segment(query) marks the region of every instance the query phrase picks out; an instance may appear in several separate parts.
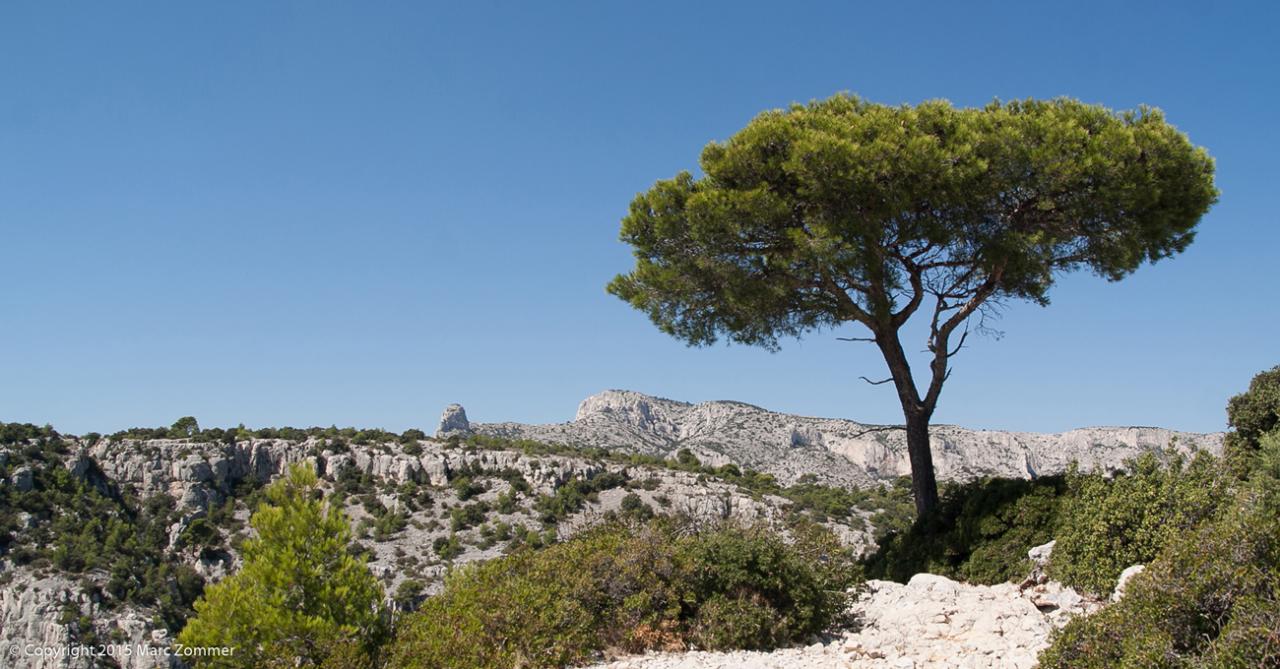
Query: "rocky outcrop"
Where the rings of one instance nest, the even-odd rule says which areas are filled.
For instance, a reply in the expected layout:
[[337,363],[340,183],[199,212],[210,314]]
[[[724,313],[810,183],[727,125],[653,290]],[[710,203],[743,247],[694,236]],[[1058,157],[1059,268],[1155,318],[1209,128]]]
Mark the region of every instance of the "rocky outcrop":
[[170,643],[163,631],[156,631],[149,612],[128,606],[106,610],[98,597],[85,592],[80,584],[60,575],[38,576],[25,571],[9,575],[9,581],[0,591],[0,651],[5,659],[0,665],[36,669],[88,669],[101,666],[117,666],[123,669],[154,669],[182,666],[170,653]]
[[[588,398],[581,403],[572,422],[530,426],[516,423],[469,424],[471,431],[481,434],[605,448],[668,457],[685,447],[712,464],[732,463],[770,473],[786,484],[807,476],[833,484],[864,486],[910,474],[903,431],[841,419],[819,418],[782,414],[739,402],[718,401],[692,404],[613,389]],[[1084,428],[1056,434],[975,430],[940,424],[931,431],[935,467],[940,480],[961,481],[987,476],[1026,478],[1061,473],[1074,461],[1087,470],[1120,468],[1125,460],[1148,452],[1205,450],[1220,453],[1223,435],[1186,433],[1151,427],[1108,427]]]
[[19,492],[26,492],[31,490],[33,485],[33,470],[29,467],[24,466],[15,470],[10,478],[10,484]]
[[470,424],[464,409],[462,405],[454,403],[446,407],[442,414],[435,435],[441,439],[455,434],[465,435],[471,432]]

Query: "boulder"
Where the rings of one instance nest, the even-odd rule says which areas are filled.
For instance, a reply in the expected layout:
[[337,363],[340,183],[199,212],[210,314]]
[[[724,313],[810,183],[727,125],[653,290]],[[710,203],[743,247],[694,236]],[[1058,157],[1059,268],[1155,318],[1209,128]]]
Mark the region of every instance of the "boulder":
[[1034,547],[1028,551],[1028,558],[1032,561],[1035,566],[1042,568],[1047,567],[1052,555],[1052,552],[1056,544],[1056,539],[1045,544]]
[[13,473],[10,480],[11,484],[20,492],[26,492],[32,490],[34,486],[34,473],[31,467],[27,466],[23,466],[16,469]]

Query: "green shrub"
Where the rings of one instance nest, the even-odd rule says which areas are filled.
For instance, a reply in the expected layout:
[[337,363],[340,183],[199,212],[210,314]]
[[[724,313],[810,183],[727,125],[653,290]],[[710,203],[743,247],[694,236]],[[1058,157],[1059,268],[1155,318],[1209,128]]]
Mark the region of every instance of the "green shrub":
[[462,476],[451,481],[450,484],[456,493],[459,501],[467,501],[487,491],[487,487],[481,483],[475,481],[469,476]]
[[647,520],[654,517],[653,509],[638,495],[634,493],[629,493],[621,499],[620,508],[622,515],[639,520]]
[[499,513],[508,514],[515,512],[517,505],[516,495],[514,491],[509,490],[499,495],[496,501],[496,508]]
[[456,532],[465,530],[485,522],[486,514],[489,510],[489,505],[483,502],[477,502],[452,509],[450,515],[451,531]]
[[1128,463],[1128,471],[1110,480],[1098,475],[1083,475],[1073,470],[1068,476],[1069,492],[1061,510],[1060,525],[1049,571],[1054,578],[1091,593],[1103,595],[1111,592],[1121,571],[1131,565],[1149,562],[1171,541],[1212,516],[1226,495],[1228,481],[1219,460],[1202,452],[1189,462],[1175,455],[1166,466],[1152,453]]
[[456,536],[452,535],[448,537],[437,537],[433,542],[433,551],[443,560],[449,561],[461,555],[462,551],[462,547]]
[[851,557],[830,533],[812,526],[797,528],[793,544],[767,529],[725,526],[698,532],[667,518],[642,524],[608,523],[541,551],[522,550],[505,557],[459,568],[448,575],[443,593],[426,601],[403,625],[389,654],[391,668],[479,669],[493,667],[558,667],[579,663],[608,647],[634,652],[657,648],[764,648],[804,638],[840,622],[857,571]]
[[1227,406],[1228,422],[1233,429],[1226,436],[1224,442],[1224,455],[1231,464],[1236,473],[1245,477],[1254,465],[1262,436],[1276,430],[1280,425],[1280,365],[1254,376],[1247,391],[1231,398]]
[[1007,479],[988,479],[945,488],[936,523],[915,523],[906,531],[890,532],[881,539],[877,551],[865,560],[868,577],[904,582],[916,573],[929,572],[975,583],[992,584],[1024,577],[1030,569],[1027,553],[1029,549],[1052,540],[1057,522],[1060,501],[1067,487],[1062,477],[1044,477],[1034,481]]
[[[1041,666],[1050,669],[1146,669],[1152,667],[1180,667],[1231,668],[1280,667],[1280,485],[1272,474],[1259,474],[1252,483],[1234,494],[1228,507],[1217,518],[1171,540],[1142,574],[1128,583],[1124,599],[1094,615],[1072,621],[1052,638],[1052,645],[1041,655]],[[1262,438],[1260,444],[1280,454],[1280,438]]]
[[585,478],[573,477],[558,487],[552,495],[540,495],[533,505],[538,514],[543,523],[552,524],[582,509],[588,501],[594,501],[598,492],[623,486],[628,480],[624,474],[604,471],[592,474]]
[[405,430],[400,436],[399,441],[403,444],[411,444],[417,446],[417,442],[424,440],[428,437],[422,430],[414,428]]

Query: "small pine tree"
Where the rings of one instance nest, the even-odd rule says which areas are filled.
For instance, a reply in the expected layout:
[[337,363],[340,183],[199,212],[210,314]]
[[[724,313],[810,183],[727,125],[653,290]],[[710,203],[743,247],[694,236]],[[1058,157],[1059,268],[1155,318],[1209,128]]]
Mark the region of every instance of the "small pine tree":
[[308,466],[294,464],[286,477],[267,487],[266,500],[249,521],[259,535],[245,543],[243,569],[207,589],[194,606],[196,613],[178,637],[178,644],[188,647],[232,647],[232,657],[194,658],[197,667],[241,668],[319,666],[335,651],[346,653],[358,646],[365,655],[371,654],[385,633],[381,586],[362,561],[347,552],[351,531],[342,509],[321,500],[315,472]]

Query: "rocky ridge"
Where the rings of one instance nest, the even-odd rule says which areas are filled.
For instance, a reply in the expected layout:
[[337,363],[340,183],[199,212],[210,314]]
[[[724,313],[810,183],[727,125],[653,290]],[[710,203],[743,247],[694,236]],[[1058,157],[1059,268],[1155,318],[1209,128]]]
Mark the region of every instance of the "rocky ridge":
[[[716,401],[691,404],[623,390],[609,390],[583,400],[572,422],[545,425],[451,422],[441,434],[472,433],[596,447],[667,457],[686,447],[704,462],[715,465],[732,463],[770,473],[787,485],[807,476],[830,484],[867,486],[910,474],[904,433],[898,429],[842,419],[806,417],[775,412],[740,402]],[[1159,449],[1221,451],[1223,433],[1188,433],[1150,427],[1092,427],[1051,434],[968,429],[950,425],[935,425],[930,429],[935,465],[940,481],[964,481],[986,476],[1028,478],[1064,472],[1073,461],[1086,470],[1119,468],[1125,460]]]

